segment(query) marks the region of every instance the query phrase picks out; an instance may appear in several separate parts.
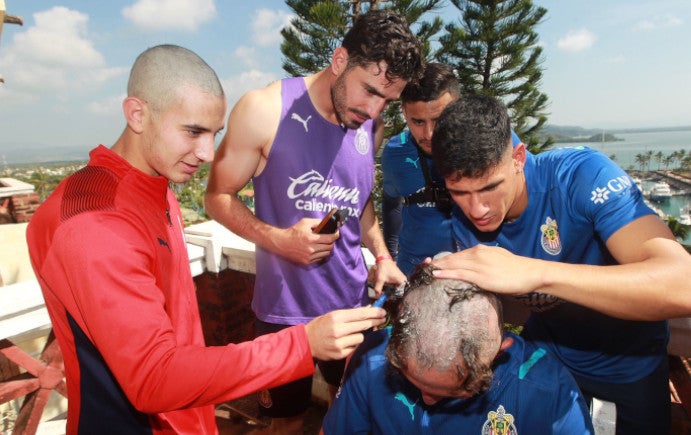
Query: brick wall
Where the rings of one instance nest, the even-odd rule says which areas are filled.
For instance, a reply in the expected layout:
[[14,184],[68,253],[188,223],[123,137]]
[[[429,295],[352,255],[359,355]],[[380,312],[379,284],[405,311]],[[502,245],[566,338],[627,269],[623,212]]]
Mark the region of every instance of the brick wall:
[[11,197],[11,202],[9,208],[9,212],[15,223],[20,223],[29,222],[32,216],[40,204],[40,199],[38,193],[32,192],[33,193],[21,194],[16,194]]
[[206,344],[210,346],[241,342],[251,340],[254,335],[254,323],[255,317],[250,307],[252,297],[255,277],[251,274],[227,269],[219,273],[206,272],[194,278],[197,289],[197,296]]

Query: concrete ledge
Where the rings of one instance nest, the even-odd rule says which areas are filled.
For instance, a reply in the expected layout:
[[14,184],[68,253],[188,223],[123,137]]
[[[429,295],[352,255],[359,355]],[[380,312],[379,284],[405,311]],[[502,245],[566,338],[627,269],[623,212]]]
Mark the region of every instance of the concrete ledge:
[[13,178],[0,178],[0,198],[4,197],[8,197],[20,194],[26,194],[31,193],[35,190],[33,185]]

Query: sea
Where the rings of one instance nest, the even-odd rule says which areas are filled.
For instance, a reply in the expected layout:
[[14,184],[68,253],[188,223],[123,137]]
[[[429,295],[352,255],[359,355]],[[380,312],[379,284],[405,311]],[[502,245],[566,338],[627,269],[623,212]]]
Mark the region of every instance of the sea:
[[[691,127],[687,130],[661,131],[629,133],[612,133],[620,141],[606,142],[585,142],[555,143],[552,148],[580,146],[586,146],[596,149],[613,158],[615,162],[625,170],[633,170],[648,169],[652,170],[665,169],[664,164],[651,159],[649,168],[640,168],[636,162],[636,155],[645,154],[652,150],[654,155],[661,151],[664,157],[678,150],[684,149],[687,155],[691,153]],[[679,216],[681,208],[691,204],[691,195],[673,195],[670,200],[662,203],[651,203],[654,207],[660,210],[664,215]],[[650,189],[652,182],[644,180],[643,185],[644,189]],[[681,242],[691,246],[691,234]]]

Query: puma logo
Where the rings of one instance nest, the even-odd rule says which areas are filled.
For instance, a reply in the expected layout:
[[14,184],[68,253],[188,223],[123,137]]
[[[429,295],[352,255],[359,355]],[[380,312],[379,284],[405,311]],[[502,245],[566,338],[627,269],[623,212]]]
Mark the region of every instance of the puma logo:
[[308,132],[308,128],[307,124],[311,117],[311,115],[306,118],[307,119],[303,119],[296,113],[292,113],[291,115],[291,119],[295,120],[301,123],[305,129],[306,132]]
[[167,242],[160,237],[157,237],[157,240],[160,246],[165,247],[166,247],[170,252],[171,250]]
[[408,399],[404,394],[399,392],[395,394],[395,399],[403,403],[408,409],[410,413],[412,421],[413,419],[414,421],[414,408],[416,403],[411,403]]
[[412,164],[416,169],[418,166],[419,158],[418,158],[414,160],[407,156],[405,162]]

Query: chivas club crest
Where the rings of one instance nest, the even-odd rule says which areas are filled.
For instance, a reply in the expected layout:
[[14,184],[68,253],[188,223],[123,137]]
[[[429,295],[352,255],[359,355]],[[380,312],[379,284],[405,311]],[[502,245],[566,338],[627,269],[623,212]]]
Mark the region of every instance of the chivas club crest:
[[519,435],[514,424],[514,418],[512,414],[506,413],[504,407],[500,405],[497,411],[490,411],[488,414],[488,418],[482,428],[481,435]]
[[354,144],[357,150],[361,155],[365,155],[369,152],[370,148],[370,141],[368,136],[366,132],[363,128],[358,128],[355,134]]
[[558,231],[558,226],[557,221],[548,216],[545,224],[541,225],[540,229],[541,233],[541,246],[549,255],[558,255],[561,251],[562,247],[560,237]]

